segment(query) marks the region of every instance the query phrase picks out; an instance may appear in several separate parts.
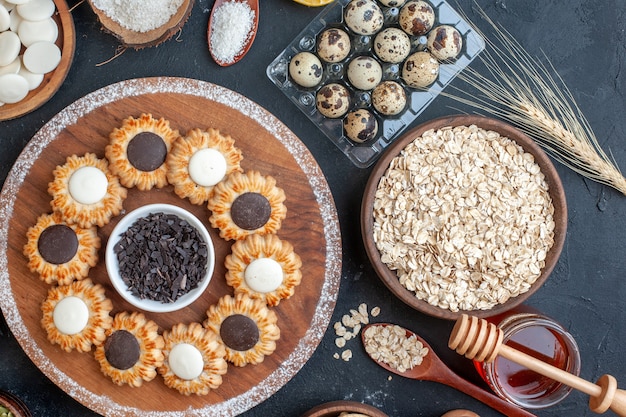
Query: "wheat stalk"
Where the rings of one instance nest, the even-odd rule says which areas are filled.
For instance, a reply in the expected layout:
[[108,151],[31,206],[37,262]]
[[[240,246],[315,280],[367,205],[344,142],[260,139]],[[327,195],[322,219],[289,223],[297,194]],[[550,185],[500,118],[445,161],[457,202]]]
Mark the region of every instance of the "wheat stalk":
[[[473,29],[485,39],[487,47],[479,57],[487,72],[481,73],[469,66],[457,76],[479,93],[473,95],[462,89],[453,85],[449,87],[457,93],[444,92],[443,94],[460,102],[499,117],[515,125],[531,137],[558,161],[583,176],[597,182],[612,187],[626,195],[626,180],[613,160],[604,152],[590,126],[571,93],[551,64],[546,65],[530,55],[515,39],[512,35],[492,21],[478,5],[478,12],[494,29],[496,40],[490,40],[472,23]],[[469,22],[469,18],[463,17]]]

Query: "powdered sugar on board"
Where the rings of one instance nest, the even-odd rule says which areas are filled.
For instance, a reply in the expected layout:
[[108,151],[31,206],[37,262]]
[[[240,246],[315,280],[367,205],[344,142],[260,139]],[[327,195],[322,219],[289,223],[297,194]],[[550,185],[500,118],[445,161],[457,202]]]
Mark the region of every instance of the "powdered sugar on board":
[[[69,106],[45,124],[24,149],[5,181],[0,198],[0,304],[8,325],[25,352],[50,379],[72,397],[98,413],[111,416],[128,415],[141,417],[190,416],[234,416],[242,413],[270,397],[297,373],[311,356],[321,340],[330,321],[335,304],[341,275],[341,241],[338,219],[331,193],[319,167],[306,147],[287,127],[274,116],[250,100],[236,92],[202,81],[182,78],[160,77],[154,78],[128,80],[105,87],[88,95]],[[61,371],[47,358],[30,333],[21,316],[13,294],[9,273],[7,254],[9,229],[16,197],[24,180],[44,149],[66,128],[97,108],[121,99],[152,93],[170,93],[185,94],[204,98],[227,106],[250,117],[266,130],[289,151],[306,176],[317,201],[323,222],[326,251],[324,278],[319,299],[308,330],[296,347],[282,364],[263,381],[244,393],[221,403],[179,411],[147,411],[118,404],[112,399],[86,389],[68,375]]]

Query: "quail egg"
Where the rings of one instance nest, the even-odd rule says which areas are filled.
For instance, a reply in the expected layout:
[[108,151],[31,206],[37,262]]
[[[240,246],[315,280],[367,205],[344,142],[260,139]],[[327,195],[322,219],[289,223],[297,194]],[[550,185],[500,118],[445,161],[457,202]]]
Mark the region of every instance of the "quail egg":
[[382,10],[374,0],[352,0],[345,8],[345,24],[354,32],[360,35],[372,35],[378,32],[382,27],[384,23],[384,16]]
[[355,142],[360,143],[374,139],[378,132],[378,122],[375,115],[367,109],[358,109],[347,114],[343,121],[344,132],[349,139]]
[[394,81],[385,81],[377,85],[372,94],[372,106],[380,113],[387,116],[397,115],[406,107],[407,101],[407,96],[403,87],[398,83]]
[[461,34],[455,27],[448,25],[441,25],[433,29],[428,35],[427,48],[435,58],[441,61],[452,60],[456,58],[461,52],[463,45],[463,40]]
[[339,62],[346,58],[350,52],[351,44],[349,35],[343,30],[336,28],[330,28],[323,31],[320,36],[317,45],[317,51],[320,58],[324,61],[334,63]]
[[407,0],[379,0],[379,1],[383,6],[390,7],[398,7],[402,6],[405,2]]
[[316,99],[316,105],[319,112],[326,117],[331,118],[339,118],[346,114],[350,105],[350,94],[347,88],[340,84],[336,83],[331,83],[324,86],[317,92]]
[[398,23],[403,30],[410,35],[417,36],[425,35],[427,33],[432,29],[435,21],[435,12],[431,5],[425,1],[421,0],[411,0],[405,4],[400,11],[398,19]]
[[356,89],[363,90],[370,90],[380,83],[383,73],[380,63],[372,57],[368,56],[358,56],[350,61],[347,70],[347,76],[349,81]]
[[388,63],[398,63],[403,61],[410,54],[411,44],[409,37],[404,31],[398,28],[390,27],[383,30],[376,35],[373,45],[374,51],[381,60]]
[[289,65],[289,73],[294,82],[303,87],[313,87],[319,84],[323,75],[323,70],[322,63],[316,55],[310,52],[300,52],[291,59]]
[[429,86],[438,78],[439,72],[439,63],[428,51],[420,51],[409,56],[404,62],[401,75],[406,84],[414,88],[423,88]]

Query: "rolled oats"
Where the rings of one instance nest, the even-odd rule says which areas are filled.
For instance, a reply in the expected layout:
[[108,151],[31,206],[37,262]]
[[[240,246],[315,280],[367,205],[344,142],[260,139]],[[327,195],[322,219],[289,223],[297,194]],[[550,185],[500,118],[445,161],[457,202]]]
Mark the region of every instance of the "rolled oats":
[[364,346],[367,353],[375,360],[385,363],[400,372],[405,372],[419,365],[423,362],[423,358],[428,354],[428,348],[424,347],[421,341],[413,334],[407,338],[406,330],[399,326],[395,325],[384,326],[380,325],[368,327],[364,332]]
[[400,283],[418,298],[450,311],[489,309],[527,291],[541,273],[547,253],[554,243],[554,208],[545,179],[533,157],[510,139],[472,125],[429,130],[412,142],[394,159],[380,181],[375,195],[373,236],[383,263],[396,272]]
[[[345,314],[342,316],[340,321],[334,323],[333,327],[337,338],[335,338],[335,344],[339,349],[344,348],[349,340],[357,338],[361,330],[362,326],[369,323],[369,318],[368,307],[366,303],[362,303],[355,309],[350,309],[349,314]],[[340,358],[348,362],[352,357],[352,353],[348,348],[340,356],[337,352],[332,356],[336,359]],[[372,315],[376,314],[376,315],[380,314],[380,308],[375,306],[372,310]]]

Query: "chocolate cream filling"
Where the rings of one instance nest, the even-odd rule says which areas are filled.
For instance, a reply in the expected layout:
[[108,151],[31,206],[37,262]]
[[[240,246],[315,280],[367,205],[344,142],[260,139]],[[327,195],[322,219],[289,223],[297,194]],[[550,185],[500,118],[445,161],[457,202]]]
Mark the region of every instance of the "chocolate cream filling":
[[141,132],[132,138],[127,147],[127,157],[130,163],[137,169],[146,172],[154,171],[164,163],[167,155],[167,148],[162,138],[157,134],[150,132]]
[[259,228],[266,224],[270,217],[271,213],[271,207],[267,198],[260,193],[252,192],[246,192],[237,197],[233,202],[231,208],[231,217],[234,223],[239,227],[245,230],[254,230]]
[[235,314],[226,318],[222,323],[220,327],[220,335],[225,345],[233,350],[242,351],[246,351],[254,347],[259,340],[259,330],[257,325],[253,320],[246,316],[241,314]]
[[76,234],[73,229],[66,225],[57,224],[48,227],[42,231],[38,240],[38,250],[44,260],[52,264],[60,265],[69,262],[77,253],[79,243]]
[[110,365],[120,370],[125,370],[134,366],[140,358],[140,347],[136,337],[126,330],[117,330],[108,337],[104,344],[105,356]]

